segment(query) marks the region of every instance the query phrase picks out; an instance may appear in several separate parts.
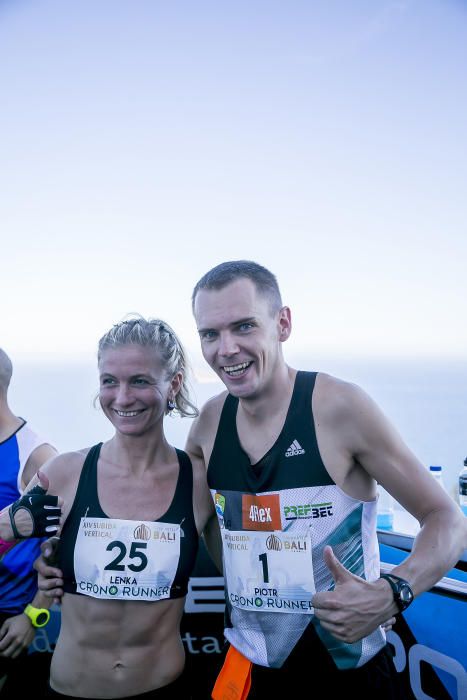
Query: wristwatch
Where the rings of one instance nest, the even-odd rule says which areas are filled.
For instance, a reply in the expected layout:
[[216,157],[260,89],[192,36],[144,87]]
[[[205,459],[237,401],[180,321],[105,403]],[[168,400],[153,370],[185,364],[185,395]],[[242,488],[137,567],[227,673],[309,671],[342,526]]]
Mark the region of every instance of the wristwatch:
[[25,608],[24,612],[29,618],[32,624],[36,628],[40,628],[46,626],[50,619],[50,614],[49,610],[42,608],[37,608],[29,604]]
[[406,580],[391,573],[392,574],[382,574],[380,578],[386,579],[389,583],[393,591],[394,599],[401,613],[403,611],[413,602],[414,596],[411,586]]

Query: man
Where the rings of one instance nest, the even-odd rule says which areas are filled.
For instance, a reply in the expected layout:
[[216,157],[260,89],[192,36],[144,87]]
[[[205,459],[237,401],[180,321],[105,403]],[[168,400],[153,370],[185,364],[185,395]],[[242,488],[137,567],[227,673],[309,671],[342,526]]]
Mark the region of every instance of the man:
[[[466,543],[466,529],[459,510],[409,450],[372,400],[358,387],[325,374],[297,372],[285,363],[281,347],[291,334],[291,311],[283,305],[275,277],[267,269],[246,260],[219,264],[198,282],[191,297],[204,357],[228,389],[208,402],[193,426],[188,439],[188,451],[204,459],[222,533],[227,602],[226,636],[231,646],[212,697],[258,698],[275,697],[300,686],[310,698],[317,677],[329,696],[357,693],[360,698],[399,698],[395,670],[388,656],[381,624],[409,605],[413,598],[433,586],[458,559]],[[385,578],[379,576],[379,555],[376,531],[376,482],[389,491],[422,525],[410,555]]]
[[[0,690],[4,684],[8,675],[18,668],[19,660],[33,640],[37,627],[42,625],[43,620],[48,619],[48,614],[40,612],[50,607],[50,599],[37,591],[36,576],[32,566],[39,552],[40,540],[25,540],[7,552],[0,562]],[[7,354],[0,348],[0,510],[19,498],[26,486],[42,465],[57,453],[54,448],[30,429],[25,420],[14,415],[8,404],[8,390],[12,374],[12,364]]]

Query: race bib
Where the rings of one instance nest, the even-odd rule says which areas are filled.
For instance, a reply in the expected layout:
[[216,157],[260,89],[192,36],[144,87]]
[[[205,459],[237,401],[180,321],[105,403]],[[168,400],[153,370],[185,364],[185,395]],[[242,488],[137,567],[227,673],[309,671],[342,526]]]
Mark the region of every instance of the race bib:
[[170,590],[175,578],[180,556],[180,525],[156,522],[140,521],[100,518],[82,518],[80,523],[74,551],[74,566],[77,592],[96,598],[154,601],[170,598]]
[[308,614],[315,613],[311,601],[315,588],[313,572],[311,538],[309,533],[293,535],[282,531],[265,532],[261,531],[231,531],[222,529],[225,572],[229,601],[234,607],[257,612],[278,612]]

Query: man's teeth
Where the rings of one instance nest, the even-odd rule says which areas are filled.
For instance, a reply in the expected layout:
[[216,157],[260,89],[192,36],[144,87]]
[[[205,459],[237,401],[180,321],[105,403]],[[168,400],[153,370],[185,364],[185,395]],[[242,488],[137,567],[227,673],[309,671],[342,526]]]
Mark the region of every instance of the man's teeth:
[[133,417],[137,415],[138,415],[139,412],[137,411],[120,411],[116,410],[117,414],[121,417]]
[[250,366],[251,362],[246,362],[233,366],[224,366],[223,369],[225,372],[232,376],[235,376],[242,373],[246,368]]

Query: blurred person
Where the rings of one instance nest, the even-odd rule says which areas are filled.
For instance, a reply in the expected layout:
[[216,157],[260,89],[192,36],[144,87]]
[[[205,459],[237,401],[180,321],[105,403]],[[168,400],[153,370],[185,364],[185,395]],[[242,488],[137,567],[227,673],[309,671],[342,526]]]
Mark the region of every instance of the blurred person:
[[[3,697],[7,692],[6,680],[9,676],[11,683],[21,670],[21,664],[34,637],[38,627],[44,626],[49,618],[50,599],[37,590],[37,575],[32,566],[40,550],[40,540],[27,540],[20,543],[13,549],[9,550],[0,560],[0,691],[4,686]],[[30,427],[25,419],[17,416],[12,412],[8,402],[8,392],[13,371],[13,366],[11,360],[4,350],[0,348],[0,509],[21,497],[26,486],[45,462],[58,454],[56,449]]]

